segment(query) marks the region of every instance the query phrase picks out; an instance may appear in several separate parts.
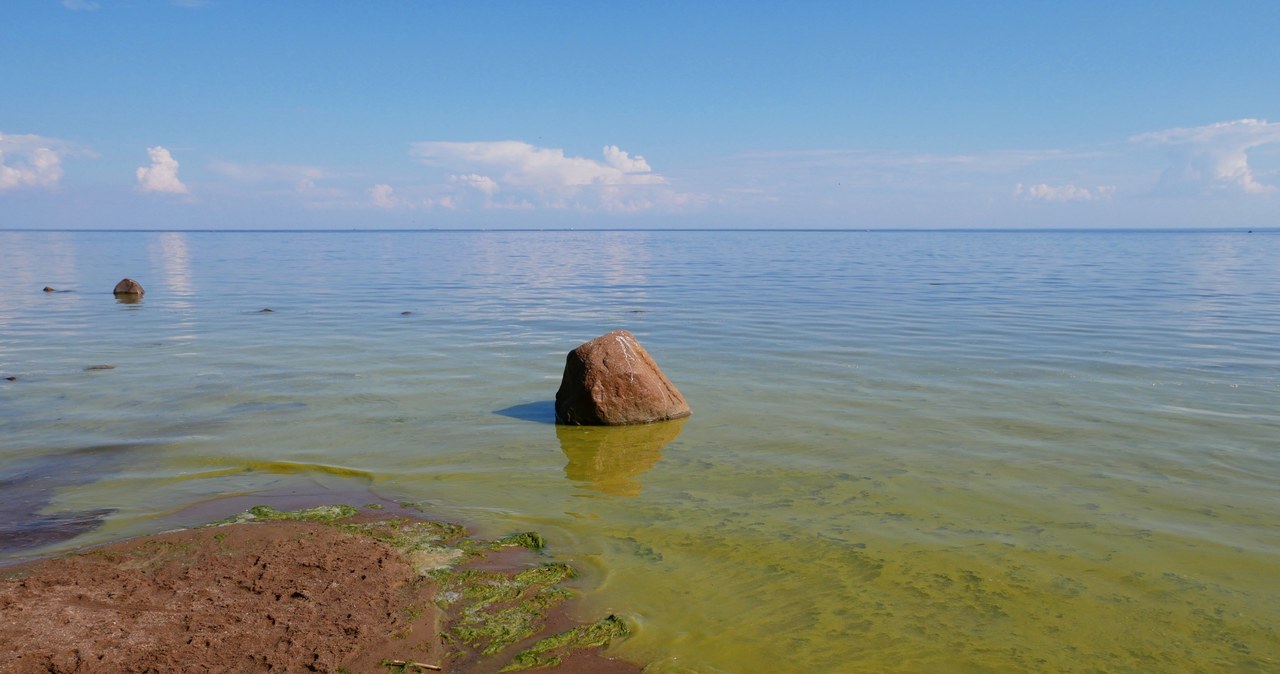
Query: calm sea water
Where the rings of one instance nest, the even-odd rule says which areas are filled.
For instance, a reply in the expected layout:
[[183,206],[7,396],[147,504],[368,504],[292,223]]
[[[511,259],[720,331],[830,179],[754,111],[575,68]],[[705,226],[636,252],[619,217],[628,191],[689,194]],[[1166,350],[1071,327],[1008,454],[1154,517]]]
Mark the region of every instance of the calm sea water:
[[[362,233],[0,232],[7,286],[0,298],[0,377],[0,440],[0,504],[35,527],[80,512],[84,533],[68,541],[5,553],[11,560],[171,527],[186,506],[222,496],[314,487],[423,503],[433,515],[468,522],[489,535],[535,528],[548,538],[552,553],[583,568],[583,618],[618,611],[639,628],[617,651],[663,672],[1027,672],[1278,671],[1280,661],[1280,234],[1270,232],[367,232]],[[615,327],[632,329],[689,400],[695,414],[685,422],[629,429],[564,429],[548,422],[566,351]],[[148,289],[141,304],[118,304],[109,291],[125,275]]]

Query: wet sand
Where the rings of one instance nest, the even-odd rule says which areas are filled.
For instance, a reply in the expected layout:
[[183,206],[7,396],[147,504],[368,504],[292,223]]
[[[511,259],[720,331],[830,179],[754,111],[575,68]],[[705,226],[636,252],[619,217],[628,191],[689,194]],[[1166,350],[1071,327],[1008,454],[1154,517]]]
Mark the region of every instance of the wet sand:
[[[442,577],[424,572],[421,554],[329,522],[280,520],[181,530],[120,542],[0,570],[0,671],[13,672],[237,671],[394,672],[406,671],[497,672],[540,638],[573,627],[560,603],[543,615],[542,629],[495,654],[486,654],[454,637],[459,605],[441,601]],[[636,673],[641,667],[605,657],[599,648],[568,649],[554,672]],[[504,548],[496,552],[472,553],[460,569],[472,568],[516,573],[547,564],[527,550]],[[367,512],[352,520],[380,528],[388,515]]]

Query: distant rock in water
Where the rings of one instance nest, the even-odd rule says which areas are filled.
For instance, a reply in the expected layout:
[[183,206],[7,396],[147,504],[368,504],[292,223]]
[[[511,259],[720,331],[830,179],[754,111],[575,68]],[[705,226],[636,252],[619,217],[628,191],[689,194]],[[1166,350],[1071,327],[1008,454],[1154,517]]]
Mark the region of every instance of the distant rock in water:
[[273,313],[274,311],[273,309],[269,308],[264,308],[260,310],[256,313]]
[[56,292],[56,289],[50,286],[46,286],[43,288],[43,292],[49,293]]
[[411,311],[402,311],[400,315],[405,316],[412,315],[413,312]]
[[86,367],[84,371],[102,371],[115,369],[115,365],[103,364],[98,365],[94,365]]
[[581,345],[568,354],[561,385],[556,395],[555,411],[557,423],[572,425],[621,425],[647,423],[690,416],[691,410],[685,399],[630,332],[618,329]]
[[124,278],[114,288],[113,293],[118,296],[142,296],[145,291],[140,283],[130,278]]

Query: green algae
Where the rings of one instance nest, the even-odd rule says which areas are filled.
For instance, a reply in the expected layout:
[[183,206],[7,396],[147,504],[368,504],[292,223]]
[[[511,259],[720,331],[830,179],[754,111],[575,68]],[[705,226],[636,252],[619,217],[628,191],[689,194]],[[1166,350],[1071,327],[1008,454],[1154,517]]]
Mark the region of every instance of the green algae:
[[494,544],[499,547],[505,547],[516,546],[525,548],[534,551],[538,551],[543,549],[547,546],[542,536],[535,532],[522,532],[507,535],[495,540]]
[[346,523],[339,525],[341,529],[350,533],[369,537],[401,550],[407,552],[460,543],[468,533],[464,527],[451,523],[403,518],[395,518],[368,522]]
[[630,635],[630,630],[624,621],[614,614],[589,625],[581,625],[540,640],[514,657],[511,663],[499,671],[506,672],[557,666],[571,651],[606,647],[615,639],[623,639]]
[[572,566],[560,563],[551,563],[512,574],[493,571],[470,569],[454,573],[442,573],[436,577],[442,588],[440,596],[444,608],[454,609],[459,617],[449,628],[446,637],[457,644],[477,651],[484,655],[495,655],[510,646],[533,636],[544,628],[547,611],[572,596],[570,592],[556,585],[577,575]]
[[348,505],[323,505],[316,507],[291,511],[280,511],[269,506],[257,506],[248,510],[258,521],[301,521],[330,522],[351,517],[358,513],[358,509]]
[[[533,531],[512,533],[493,540],[471,538],[465,527],[452,523],[401,517],[369,521],[348,521],[360,512],[350,505],[328,505],[292,511],[281,511],[269,506],[258,506],[209,526],[255,522],[306,521],[333,526],[352,535],[370,538],[399,550],[419,575],[438,584],[437,603],[450,617],[440,636],[452,652],[445,657],[455,660],[472,656],[493,657],[544,632],[549,612],[573,595],[559,584],[577,577],[576,569],[566,563],[550,562],[518,571],[507,572],[470,568],[457,569],[459,564],[505,548],[520,547],[539,554],[547,547],[544,537]],[[629,629],[614,615],[594,623],[577,627],[542,639],[515,656],[502,672],[555,666],[572,650],[604,647],[613,640],[629,636]],[[423,614],[425,606],[409,605],[401,609],[410,622]],[[407,638],[408,632],[391,637]]]
[[325,523],[332,523],[338,520],[350,518],[358,513],[358,509],[349,505],[325,505],[291,511],[281,511],[270,506],[261,505],[213,523],[207,526],[220,526],[253,522],[290,521],[307,521]]

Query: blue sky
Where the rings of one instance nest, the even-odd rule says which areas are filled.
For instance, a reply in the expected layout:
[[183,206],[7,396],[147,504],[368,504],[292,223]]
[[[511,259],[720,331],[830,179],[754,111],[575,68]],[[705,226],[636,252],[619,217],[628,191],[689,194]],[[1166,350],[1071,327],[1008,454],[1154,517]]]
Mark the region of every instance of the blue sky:
[[581,2],[263,2],[247,0],[13,0],[0,9],[0,228],[1013,227],[1270,227],[1280,221],[1280,2]]

